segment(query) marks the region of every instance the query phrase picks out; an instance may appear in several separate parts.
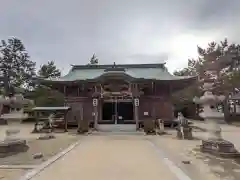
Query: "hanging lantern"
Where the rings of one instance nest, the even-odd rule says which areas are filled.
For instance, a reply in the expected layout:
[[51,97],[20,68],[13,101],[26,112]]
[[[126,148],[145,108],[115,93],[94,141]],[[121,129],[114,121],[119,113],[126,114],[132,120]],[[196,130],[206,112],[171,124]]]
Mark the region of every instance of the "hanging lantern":
[[139,99],[135,98],[137,99],[134,99],[134,104],[137,108],[139,105]]
[[93,99],[93,105],[95,108],[98,104],[98,99]]

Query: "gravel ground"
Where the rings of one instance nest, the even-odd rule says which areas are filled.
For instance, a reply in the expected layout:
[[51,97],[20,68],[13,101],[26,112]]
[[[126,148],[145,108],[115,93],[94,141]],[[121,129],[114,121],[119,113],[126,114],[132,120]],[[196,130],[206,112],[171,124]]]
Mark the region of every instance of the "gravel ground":
[[[38,165],[44,161],[45,161],[50,158],[80,139],[80,136],[76,136],[75,134],[71,133],[57,133],[55,134],[56,138],[55,139],[45,140],[38,140],[37,138],[43,134],[33,134],[31,133],[33,126],[32,124],[22,124],[20,125],[21,133],[21,138],[23,138],[27,140],[27,144],[29,145],[29,148],[27,152],[25,152],[10,156],[4,158],[0,158],[0,165]],[[0,167],[0,180],[15,180],[17,179],[27,171],[26,169],[1,169]],[[4,136],[5,130],[9,127],[5,126],[0,126],[0,140],[3,139],[5,135]],[[42,153],[44,158],[40,159],[35,159],[34,160],[33,155],[37,153]]]
[[25,173],[27,172],[27,170],[17,169],[0,169],[0,180],[16,180]]
[[[79,139],[79,137],[66,134],[63,135],[65,136],[58,136],[54,139],[46,140],[32,140],[28,141],[29,149],[27,152],[20,153],[16,155],[9,156],[4,158],[0,158],[0,165],[36,165],[41,163],[46,160],[55,155],[59,152],[66,148],[70,145],[75,142]],[[40,159],[35,159],[34,160],[33,155],[37,153],[42,153],[44,158]]]
[[[147,137],[147,140],[148,139],[156,145],[156,147],[163,151],[169,158],[171,160],[188,175],[191,179],[196,180],[219,180],[211,171],[209,167],[206,165],[200,160],[196,161],[196,157],[192,156],[189,155],[189,151],[190,151],[195,148],[199,143],[200,145],[200,140],[178,140],[176,137],[176,131],[170,131],[171,135],[155,136]],[[183,161],[188,161],[191,163],[189,164],[184,164]]]
[[[240,180],[240,164],[235,160],[218,158],[205,153],[201,153],[199,150],[199,146],[201,143],[201,139],[204,139],[206,137],[206,133],[197,131],[198,132],[193,132],[194,137],[198,137],[194,140],[179,140],[175,138],[176,132],[170,130],[171,135],[157,136],[148,137],[151,141],[155,143],[158,147],[166,152],[171,159],[193,179],[196,180]],[[233,138],[236,131],[235,130],[231,132],[228,131],[227,133],[223,132],[223,136],[227,139],[231,141],[231,137]],[[190,161],[190,164],[185,164],[181,161]],[[226,130],[230,127],[224,128],[222,129]]]

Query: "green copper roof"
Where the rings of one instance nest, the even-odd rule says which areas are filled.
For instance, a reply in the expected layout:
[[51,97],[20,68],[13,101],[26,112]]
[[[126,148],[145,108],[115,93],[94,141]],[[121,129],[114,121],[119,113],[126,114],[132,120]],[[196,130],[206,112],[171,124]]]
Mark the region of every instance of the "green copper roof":
[[[70,81],[85,80],[89,80],[98,78],[105,74],[110,73],[123,73],[135,79],[142,79],[163,80],[176,80],[192,78],[194,77],[178,76],[174,76],[170,74],[164,66],[164,64],[129,64],[130,65],[124,64],[126,65],[115,65],[114,67],[111,65],[98,65],[90,66],[92,65],[78,66],[73,66],[69,73],[66,75],[60,78],[56,79],[49,79],[47,80],[54,81]],[[117,71],[117,68],[121,68],[125,71]],[[109,68],[112,70],[107,71],[105,70]]]

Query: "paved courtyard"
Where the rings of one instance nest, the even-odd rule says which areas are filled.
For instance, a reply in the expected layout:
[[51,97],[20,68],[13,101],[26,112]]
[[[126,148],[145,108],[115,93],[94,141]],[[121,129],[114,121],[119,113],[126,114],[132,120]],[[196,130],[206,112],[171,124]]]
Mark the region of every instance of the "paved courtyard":
[[[205,137],[205,132],[199,131],[194,131],[194,137],[199,137],[193,141],[183,140],[176,139],[176,131],[167,129],[168,134],[161,136],[146,136],[139,134],[127,134],[101,133],[88,136],[79,136],[79,144],[64,156],[53,163],[33,177],[32,180],[46,180],[54,179],[65,180],[78,179],[99,180],[103,179],[106,180],[110,179],[119,180],[139,180],[149,178],[154,178],[168,180],[220,180],[224,179],[238,180],[240,176],[240,166],[230,160],[223,160],[216,158],[209,157],[193,150],[201,143],[201,139]],[[239,151],[240,145],[236,137],[239,133],[240,128],[226,125],[222,125],[224,138],[234,142]],[[22,172],[17,172],[12,179],[9,175],[9,180],[19,179],[18,174],[22,174]],[[205,128],[207,124],[201,123],[196,123],[197,126]],[[61,137],[70,136],[70,134],[60,134]],[[23,129],[23,135],[27,137],[27,129],[25,134]],[[31,135],[31,138],[36,138],[35,135]],[[183,161],[189,161],[190,163],[183,163]]]
[[[159,154],[150,142],[142,136],[143,137],[131,136],[108,136],[88,136],[74,149],[65,156],[41,172],[33,179],[36,180],[50,180],[54,179],[63,180],[78,179],[97,180],[140,180],[153,179],[176,180],[189,180],[181,171],[181,170],[176,167]],[[174,172],[169,169],[173,167]]]

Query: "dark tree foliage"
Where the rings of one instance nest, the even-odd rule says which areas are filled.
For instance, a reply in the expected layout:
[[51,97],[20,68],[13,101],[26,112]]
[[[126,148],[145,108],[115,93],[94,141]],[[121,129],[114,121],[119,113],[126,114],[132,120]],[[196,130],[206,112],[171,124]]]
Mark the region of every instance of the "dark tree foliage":
[[35,75],[35,67],[36,63],[30,60],[30,58],[21,40],[20,40],[16,38],[11,38],[6,41],[2,39],[0,46],[0,73],[4,78],[4,83],[5,93],[9,91],[10,86],[17,87],[21,87],[28,88],[32,86],[32,80]]
[[35,103],[36,106],[47,106],[45,107],[52,106],[63,106],[64,104],[64,95],[61,93],[57,91],[45,86],[40,85],[33,91],[28,93],[28,98],[33,99]]
[[[31,99],[34,99],[36,106],[63,106],[64,104],[64,95],[61,93],[46,86],[42,85],[38,84],[33,91],[28,94],[29,97],[31,97]],[[41,66],[38,72],[38,74],[40,77],[41,78],[53,78],[61,76],[61,72],[56,66],[54,62],[55,61],[49,61],[48,63]]]
[[[207,48],[196,47],[198,51],[199,57],[196,59],[192,59],[188,60],[188,67],[183,69],[184,70],[174,72],[175,75],[181,75],[179,76],[188,75],[198,75],[200,80],[206,77],[206,70],[209,69],[211,64],[213,64],[211,68],[215,70],[217,74],[210,74],[210,76],[215,76],[215,82],[216,84],[215,93],[224,94],[228,94],[233,92],[235,88],[240,88],[240,81],[239,77],[240,71],[239,67],[240,63],[240,45],[235,43],[229,44],[227,39],[222,40],[224,41],[220,41],[220,43],[212,42],[209,43]],[[201,86],[202,81],[198,81],[200,82],[196,84],[198,87]]]
[[61,71],[58,69],[57,68],[54,62],[55,61],[49,61],[48,63],[41,66],[39,72],[38,70],[38,75],[42,78],[49,78],[60,77],[61,75]]

